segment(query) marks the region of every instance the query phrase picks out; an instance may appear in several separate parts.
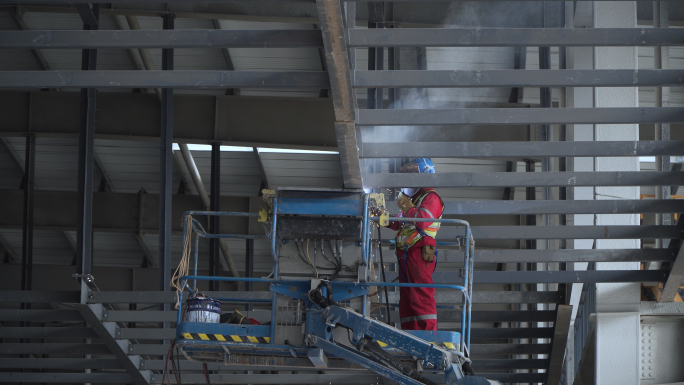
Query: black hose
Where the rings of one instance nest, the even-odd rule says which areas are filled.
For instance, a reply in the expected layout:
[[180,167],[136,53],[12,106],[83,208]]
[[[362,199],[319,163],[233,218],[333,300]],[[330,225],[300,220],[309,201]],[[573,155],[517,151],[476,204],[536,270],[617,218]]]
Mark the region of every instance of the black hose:
[[[380,225],[377,229],[378,236],[379,256],[380,254],[381,269],[383,281],[385,283],[387,282],[385,274],[384,264],[384,260],[382,250],[380,230]],[[387,320],[388,325],[392,325],[390,317],[390,308],[388,298],[388,288],[386,285],[384,288],[386,308]]]

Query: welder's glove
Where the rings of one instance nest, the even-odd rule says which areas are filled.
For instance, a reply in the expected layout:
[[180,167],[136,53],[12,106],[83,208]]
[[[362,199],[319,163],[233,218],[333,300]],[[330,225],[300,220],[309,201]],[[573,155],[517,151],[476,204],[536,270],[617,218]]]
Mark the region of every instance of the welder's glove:
[[414,207],[414,205],[410,198],[406,195],[402,193],[398,197],[396,201],[397,206],[401,209],[404,214],[406,214],[410,209]]

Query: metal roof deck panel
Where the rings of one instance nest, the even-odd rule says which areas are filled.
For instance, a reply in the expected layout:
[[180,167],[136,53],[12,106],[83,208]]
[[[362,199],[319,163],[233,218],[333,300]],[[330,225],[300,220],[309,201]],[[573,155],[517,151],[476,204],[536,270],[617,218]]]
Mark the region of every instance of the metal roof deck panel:
[[[32,30],[79,30],[83,29],[83,22],[77,12],[69,13],[56,13],[34,12],[27,12],[22,16],[28,28]],[[107,22],[107,18],[102,18],[101,22],[104,26]]]
[[[142,142],[107,140],[97,139],[95,145],[95,151],[101,161],[106,172],[111,179],[114,190],[118,192],[136,193],[142,188],[151,193],[159,193],[159,175],[160,169],[159,156],[159,144],[152,142]],[[178,174],[174,172],[173,185],[177,186],[180,181]]]
[[[36,139],[35,172],[35,189],[43,190],[75,191],[77,187],[78,157],[78,145],[77,138],[46,138],[40,137]],[[13,138],[5,138],[6,142],[11,149],[22,166],[25,158],[25,142],[24,138]]]
[[[318,49],[314,48],[232,48],[227,50],[229,51],[235,70],[267,70],[317,71],[322,70],[321,58]],[[220,20],[219,22],[222,29],[247,29],[270,30],[290,30],[313,29],[313,25],[308,24],[288,23],[266,22],[252,22],[232,20]]]
[[2,143],[0,143],[0,189],[15,189],[19,188],[23,177],[23,172],[17,165],[13,154],[10,153],[8,148]]
[[11,16],[8,12],[1,12],[0,15],[0,30],[16,30],[17,26]]
[[[74,257],[74,251],[63,232],[51,230],[34,230],[33,245],[33,264],[63,265],[70,265]],[[22,242],[22,229],[1,229],[0,234],[21,258]]]
[[[221,194],[231,196],[254,196],[258,193],[262,178],[260,168],[254,154],[251,152],[221,151],[221,170]],[[206,190],[210,192],[211,184],[211,151],[191,151],[194,159],[202,178]]]
[[141,266],[144,259],[144,252],[135,239],[133,234],[127,233],[107,233],[95,232],[93,242],[93,264],[99,266]]
[[22,50],[12,49],[10,50],[2,50],[0,56],[0,71],[39,71],[43,69],[30,50]]
[[317,187],[338,188],[342,187],[342,173],[338,154],[265,153],[261,152],[262,161],[266,170],[270,188],[283,187]]

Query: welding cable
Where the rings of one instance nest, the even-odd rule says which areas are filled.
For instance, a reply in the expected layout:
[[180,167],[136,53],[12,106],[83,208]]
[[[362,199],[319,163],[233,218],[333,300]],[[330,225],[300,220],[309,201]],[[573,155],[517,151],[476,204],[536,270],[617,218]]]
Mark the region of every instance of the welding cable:
[[[340,263],[336,263],[329,259],[324,253],[325,243],[323,239],[321,239],[321,253],[324,258],[334,265],[334,269],[335,269],[334,273],[330,276],[327,278],[332,281],[333,280],[338,276],[342,269],[341,261]],[[333,251],[333,259],[337,260],[336,259]]]
[[[180,378],[179,364],[178,366],[176,363],[178,361],[174,361],[174,356],[172,352],[171,361],[172,367],[174,375],[175,380],[176,378],[176,383],[177,385],[181,385]],[[176,356],[176,360],[178,360],[177,354]],[[171,351],[173,352],[173,347]]]
[[[378,239],[378,246],[381,265],[381,269],[383,281],[385,283],[387,282],[385,274],[384,260],[383,256],[382,247],[381,241],[380,226],[377,227]],[[386,285],[384,288],[387,319],[388,325],[392,325],[390,317],[390,307],[388,297],[388,288]]]
[[208,374],[207,367],[206,363],[202,363],[203,370],[205,378],[207,385],[211,385],[210,382]]
[[171,385],[170,372],[168,367],[169,365],[169,361],[171,361],[173,366],[174,361],[172,360],[173,354],[173,349],[175,345],[175,339],[171,344],[169,349],[167,353],[164,371],[163,370],[162,377],[162,385],[164,384],[165,378],[168,380],[168,384]]
[[314,268],[315,272],[316,279],[318,279],[318,272],[316,266],[313,264],[309,255],[309,250],[308,252],[309,246],[309,241],[307,238],[306,251],[306,256],[308,260],[310,265]]
[[[333,265],[335,269],[339,269],[339,264],[335,262],[326,256],[324,252],[325,242],[322,238],[321,241],[321,253],[324,259],[328,260]],[[333,254],[333,258],[335,258],[334,256],[334,252]],[[314,244],[315,246],[315,242],[314,240]]]
[[[308,266],[311,267],[311,266],[302,254],[301,248],[300,247],[299,242],[295,237],[294,241],[297,249],[297,254],[302,261]],[[314,271],[312,267],[312,272]]]
[[175,346],[175,350],[176,350],[175,354],[177,367],[178,369],[178,373],[177,377],[178,385],[181,385],[182,383],[180,365],[180,360],[179,355],[178,346]]
[[303,245],[304,241],[305,240],[301,239],[302,245],[300,249],[299,241],[295,238],[294,240],[297,250],[297,254],[300,259],[308,266],[311,268],[312,272],[316,272],[316,269],[323,270],[332,270],[337,269],[337,266],[333,267],[316,266],[312,266],[307,259],[306,259],[303,254],[305,252],[301,250],[305,247]]

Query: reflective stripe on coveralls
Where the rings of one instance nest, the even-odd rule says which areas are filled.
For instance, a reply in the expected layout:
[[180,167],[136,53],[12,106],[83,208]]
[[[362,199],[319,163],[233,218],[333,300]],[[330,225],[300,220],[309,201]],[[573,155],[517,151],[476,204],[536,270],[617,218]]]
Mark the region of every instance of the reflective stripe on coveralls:
[[404,323],[412,321],[416,321],[433,319],[437,319],[437,314],[427,314],[425,315],[413,316],[405,317],[400,319],[400,323]]

